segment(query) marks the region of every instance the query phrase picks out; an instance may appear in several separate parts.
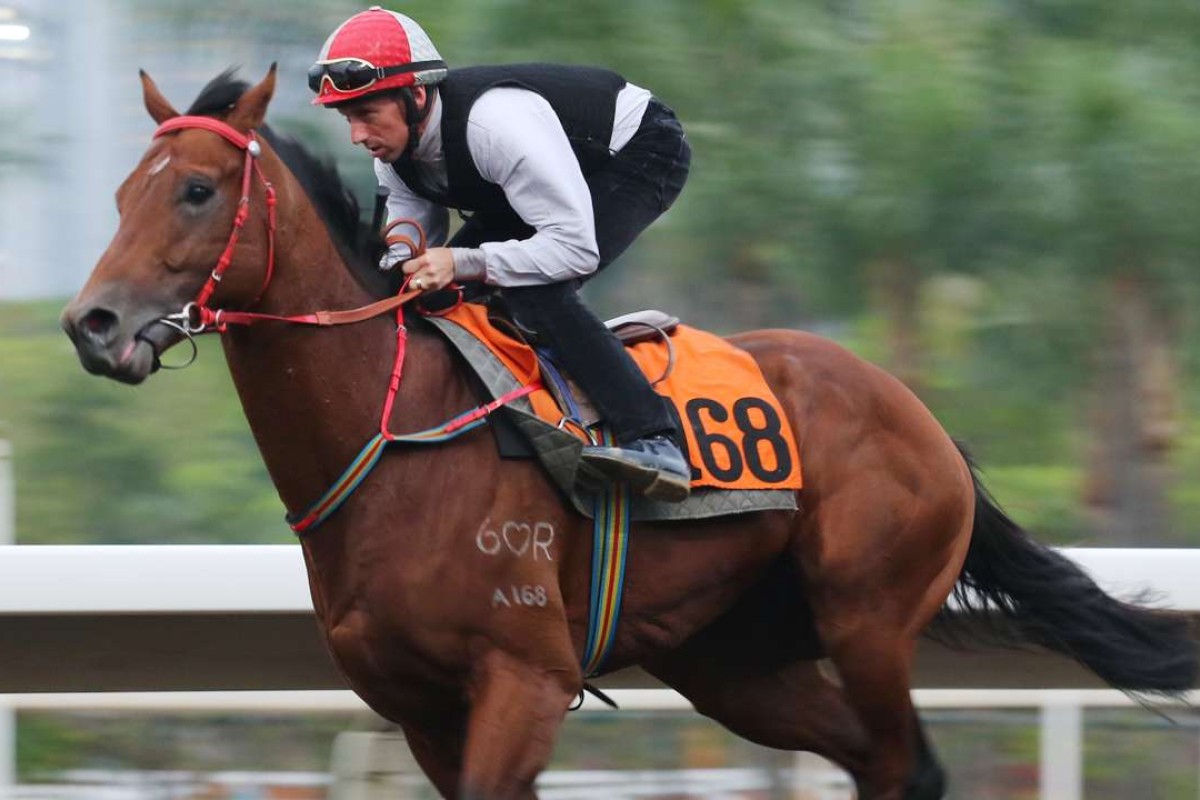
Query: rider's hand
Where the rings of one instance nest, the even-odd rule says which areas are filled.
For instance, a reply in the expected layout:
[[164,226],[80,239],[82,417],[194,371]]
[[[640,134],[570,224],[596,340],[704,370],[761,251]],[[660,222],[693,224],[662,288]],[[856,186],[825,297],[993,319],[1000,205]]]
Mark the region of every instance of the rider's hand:
[[451,248],[445,247],[429,248],[422,256],[403,262],[402,269],[405,275],[413,276],[408,287],[422,291],[431,291],[443,288],[452,282],[455,276],[455,266]]

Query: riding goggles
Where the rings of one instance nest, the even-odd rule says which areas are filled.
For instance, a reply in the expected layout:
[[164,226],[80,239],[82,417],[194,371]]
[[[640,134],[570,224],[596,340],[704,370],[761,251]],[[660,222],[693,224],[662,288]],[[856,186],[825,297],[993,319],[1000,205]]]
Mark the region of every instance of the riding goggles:
[[308,81],[310,89],[314,92],[319,92],[323,82],[327,80],[334,90],[345,93],[359,91],[370,86],[379,80],[396,75],[436,69],[446,69],[446,62],[439,60],[417,61],[401,65],[385,67],[377,67],[366,60],[355,58],[344,58],[315,63],[308,71]]

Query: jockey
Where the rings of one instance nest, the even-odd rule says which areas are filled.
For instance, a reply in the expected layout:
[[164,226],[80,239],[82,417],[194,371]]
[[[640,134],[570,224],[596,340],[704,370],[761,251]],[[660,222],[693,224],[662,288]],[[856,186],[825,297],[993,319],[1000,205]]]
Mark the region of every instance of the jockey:
[[[409,17],[375,6],[348,19],[329,36],[308,76],[315,103],[336,109],[349,122],[351,141],[372,153],[377,180],[388,190],[388,219],[412,218],[423,224],[433,246],[417,258],[405,247],[394,248],[383,261],[385,270],[399,265],[415,290],[439,290],[453,281],[487,283],[499,292],[518,321],[552,346],[558,360],[611,425],[619,447],[585,446],[583,461],[613,481],[625,481],[655,500],[680,501],[688,496],[691,470],[677,443],[680,434],[668,405],[652,388],[616,338],[583,303],[576,292],[584,281],[618,257],[678,197],[689,171],[690,147],[673,112],[647,91],[604,69],[548,64],[529,64],[448,69],[423,29]],[[471,214],[447,244],[450,208]]]

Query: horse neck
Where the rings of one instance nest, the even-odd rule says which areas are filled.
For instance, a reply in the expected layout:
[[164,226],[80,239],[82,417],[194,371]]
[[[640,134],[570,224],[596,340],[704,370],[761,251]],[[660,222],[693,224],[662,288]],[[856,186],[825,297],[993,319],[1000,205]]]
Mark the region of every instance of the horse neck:
[[[231,373],[247,418],[274,484],[290,513],[298,513],[318,498],[379,429],[380,416],[397,345],[395,316],[387,315],[354,325],[320,329],[281,323],[267,323],[229,330],[222,338]],[[255,311],[282,315],[360,307],[373,299],[352,277],[319,216],[291,174],[277,183],[279,216],[275,275]],[[396,399],[394,418],[404,419],[406,429],[437,417],[443,403],[453,402],[455,393],[444,388],[464,383],[455,375],[443,344],[426,335],[415,335],[408,340],[404,379]]]

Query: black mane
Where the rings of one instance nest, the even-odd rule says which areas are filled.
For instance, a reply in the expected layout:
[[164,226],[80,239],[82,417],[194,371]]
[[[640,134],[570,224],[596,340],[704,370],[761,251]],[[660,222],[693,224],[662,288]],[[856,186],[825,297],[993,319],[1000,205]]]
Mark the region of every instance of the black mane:
[[[362,220],[358,200],[343,181],[330,157],[317,157],[293,138],[278,134],[265,125],[258,131],[297,178],[325,224],[342,257],[359,283],[375,296],[380,297],[394,293],[398,288],[392,278],[377,268],[386,246],[378,231],[372,229],[369,221]],[[235,77],[236,69],[231,68],[223,72],[205,86],[185,114],[224,118],[250,87],[248,83]]]

